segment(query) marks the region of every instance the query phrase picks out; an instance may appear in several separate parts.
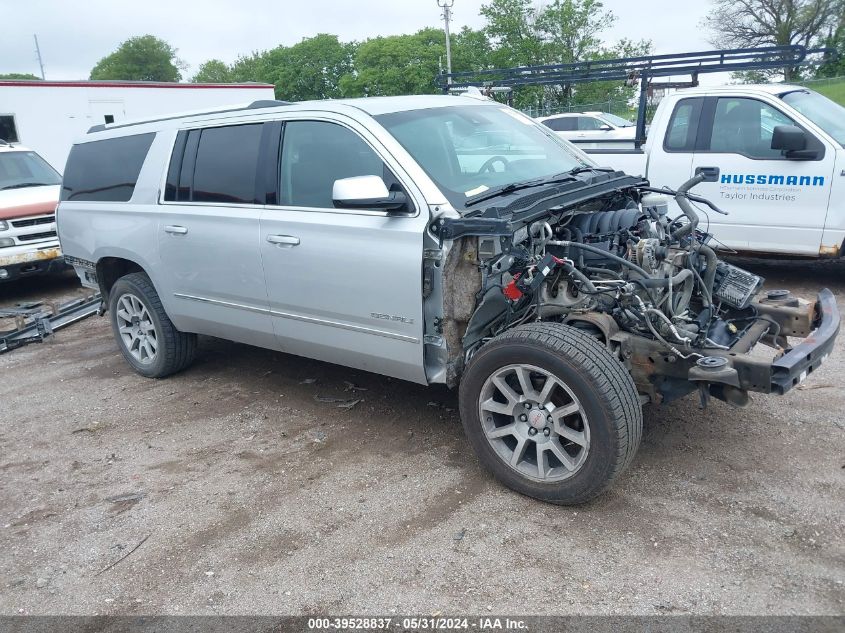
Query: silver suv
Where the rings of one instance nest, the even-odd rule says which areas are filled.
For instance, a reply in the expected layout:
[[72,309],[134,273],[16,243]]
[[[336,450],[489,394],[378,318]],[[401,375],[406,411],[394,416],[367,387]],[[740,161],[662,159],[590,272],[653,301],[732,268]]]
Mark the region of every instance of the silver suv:
[[[142,375],[158,379],[186,368],[195,355],[197,333],[211,335],[426,384],[460,385],[460,411],[465,431],[480,460],[505,484],[527,495],[557,503],[581,503],[595,496],[630,463],[641,438],[643,402],[665,403],[697,391],[704,406],[711,396],[742,406],[751,392],[784,393],[816,369],[830,351],[840,324],[835,301],[827,289],[810,302],[777,290],[761,295],[762,278],[718,260],[689,200],[707,204],[688,190],[719,175],[706,170],[675,191],[653,191],[643,179],[599,167],[544,126],[501,104],[469,97],[421,96],[304,103],[260,102],[240,108],[96,127],[73,147],[65,172],[58,214],[61,246],[85,285],[101,289],[119,348],[130,365]],[[677,218],[667,217],[666,195],[673,195],[685,213]],[[748,354],[758,342],[773,348],[769,358]],[[806,338],[793,346],[787,337]]]

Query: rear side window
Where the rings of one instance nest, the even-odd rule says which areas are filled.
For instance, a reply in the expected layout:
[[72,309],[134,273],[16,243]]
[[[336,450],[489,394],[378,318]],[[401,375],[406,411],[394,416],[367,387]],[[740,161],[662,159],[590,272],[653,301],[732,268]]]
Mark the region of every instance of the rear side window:
[[263,123],[208,128],[180,133],[177,138],[165,191],[165,200],[216,203],[247,204],[263,204],[257,192],[258,165],[261,148]]
[[570,131],[575,130],[575,125],[577,121],[577,117],[563,117],[559,118],[544,120],[543,124],[553,131]]
[[9,143],[15,143],[19,142],[19,137],[14,116],[10,114],[0,114],[0,139]]
[[681,99],[676,105],[671,117],[664,142],[664,150],[668,152],[694,152],[703,98]]
[[131,199],[142,166],[156,133],[148,133],[90,142],[74,145],[69,156],[62,185],[61,201],[98,201],[125,202]]

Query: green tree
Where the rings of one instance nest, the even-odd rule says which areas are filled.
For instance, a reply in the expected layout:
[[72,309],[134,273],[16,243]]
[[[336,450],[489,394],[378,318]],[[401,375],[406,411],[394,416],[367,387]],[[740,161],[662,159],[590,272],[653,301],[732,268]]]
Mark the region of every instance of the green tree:
[[434,79],[438,72],[441,58],[445,56],[445,36],[440,29],[428,28],[411,35],[402,35],[372,38],[358,45],[354,58],[354,70],[340,79],[341,92],[347,96],[370,96],[416,94],[428,94],[437,92]]
[[835,50],[835,55],[827,55],[824,61],[818,69],[816,75],[819,77],[836,77],[845,75],[845,0],[839,0],[836,14],[839,16],[835,26],[830,28],[824,42],[824,46]]
[[191,82],[196,83],[232,83],[232,72],[228,66],[222,61],[217,59],[213,59],[205,62],[200,66],[196,74],[191,78]]
[[277,98],[296,101],[315,99],[326,99],[342,97],[340,82],[342,77],[352,72],[356,44],[340,42],[336,35],[319,34],[289,47],[280,46],[263,54],[255,69],[261,80],[275,84]]
[[492,49],[491,60],[496,67],[503,68],[543,64],[543,44],[536,27],[538,12],[531,0],[492,0],[489,4],[481,6],[480,13],[487,21],[483,30],[490,40]]
[[[491,42],[490,60],[497,68],[566,63],[647,54],[651,48],[650,42],[624,40],[612,46],[605,46],[600,34],[610,27],[616,19],[612,12],[606,11],[599,0],[554,0],[546,6],[537,6],[530,0],[492,0],[480,9],[487,22],[483,30]],[[628,99],[633,93],[632,88],[626,88],[618,82],[597,82],[585,84],[532,86],[517,87],[514,92],[514,102],[519,107],[532,106],[537,107],[606,102],[610,99]]]
[[0,80],[41,80],[41,78],[33,74],[25,73],[7,73],[5,74],[0,74]]
[[[771,45],[789,45],[796,44],[809,47],[818,44],[829,29],[833,27],[837,18],[842,17],[836,12],[843,10],[839,0],[713,0],[713,9],[702,24],[711,31],[711,43],[720,48],[738,48]],[[737,78],[755,81],[781,74],[786,81],[799,78],[801,73],[801,67],[787,66],[776,71],[757,72],[746,74],[738,73]]]
[[151,35],[146,35],[130,38],[121,44],[116,51],[101,59],[91,71],[90,80],[127,80],[175,82],[181,79],[180,69],[185,66],[177,56],[177,50],[164,41]]
[[[482,30],[474,30],[465,26],[460,32],[451,35],[452,70],[455,72],[489,69],[493,67],[491,58],[492,48],[490,41]],[[445,59],[445,36],[443,36],[442,52]]]

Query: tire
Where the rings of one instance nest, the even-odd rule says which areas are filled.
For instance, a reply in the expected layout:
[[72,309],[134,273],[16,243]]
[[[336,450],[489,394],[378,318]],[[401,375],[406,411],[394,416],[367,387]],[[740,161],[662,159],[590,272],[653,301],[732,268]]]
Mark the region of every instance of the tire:
[[177,330],[166,313],[159,297],[148,276],[144,273],[132,273],[118,279],[109,293],[109,313],[114,336],[120,350],[126,360],[137,373],[150,378],[162,378],[186,368],[194,359],[196,348],[196,334],[182,332]]
[[459,401],[462,422],[469,441],[482,464],[507,486],[530,497],[561,505],[581,504],[595,498],[630,464],[639,445],[642,433],[642,409],[633,379],[622,363],[600,342],[579,330],[562,324],[534,323],[513,328],[488,342],[472,358],[461,381]]

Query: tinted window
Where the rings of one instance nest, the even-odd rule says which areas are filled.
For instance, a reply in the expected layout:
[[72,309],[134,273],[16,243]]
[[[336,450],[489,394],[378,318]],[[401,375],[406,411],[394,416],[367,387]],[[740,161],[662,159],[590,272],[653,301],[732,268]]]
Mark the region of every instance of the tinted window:
[[10,143],[20,142],[15,123],[15,119],[13,115],[0,115],[0,139]]
[[760,101],[752,99],[732,97],[728,98],[719,98],[716,105],[709,151],[723,153],[735,153],[758,159],[775,159],[782,158],[780,150],[771,150],[771,143],[774,127],[780,125],[796,125],[791,119],[778,110]]
[[703,99],[683,99],[677,103],[671,117],[664,142],[665,151],[688,152],[694,151],[702,103]]
[[196,202],[259,203],[256,194],[256,179],[263,124],[244,125],[210,128],[203,129],[200,134],[195,162],[191,201]]
[[383,177],[389,186],[391,178],[386,172],[384,164],[372,149],[355,133],[341,125],[324,122],[303,121],[286,123],[283,136],[281,168],[281,205],[324,208],[333,208],[332,189],[335,180],[356,176],[373,175]]
[[563,117],[559,118],[544,120],[543,124],[554,131],[570,131],[575,130],[575,125],[577,121],[577,117]]
[[39,156],[35,152],[27,151],[0,152],[0,190],[16,189],[44,185],[60,185],[61,179],[57,172],[51,167]]
[[69,156],[64,176],[61,196],[61,200],[88,201],[108,201],[125,202],[131,198],[142,166],[155,136],[154,132],[150,133],[91,142],[74,145]]

